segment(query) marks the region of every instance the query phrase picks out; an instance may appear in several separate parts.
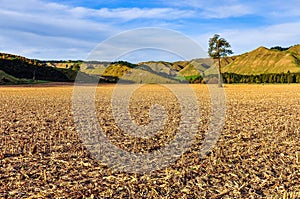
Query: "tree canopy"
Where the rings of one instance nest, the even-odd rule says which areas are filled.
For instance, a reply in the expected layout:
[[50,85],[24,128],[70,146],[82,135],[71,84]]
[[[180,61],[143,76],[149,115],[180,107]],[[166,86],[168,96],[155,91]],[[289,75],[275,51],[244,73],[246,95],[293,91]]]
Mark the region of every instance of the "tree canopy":
[[221,57],[224,57],[233,53],[231,49],[230,50],[231,46],[224,38],[220,38],[220,35],[216,34],[211,38],[209,40],[209,44],[208,53],[211,58],[219,60],[218,61],[218,83],[219,87],[222,87],[221,61],[220,62]]
[[231,48],[231,46],[224,38],[220,38],[220,35],[216,34],[211,38],[209,40],[209,47],[208,52],[209,56],[213,58],[214,59],[218,59],[222,57],[224,57],[228,55],[233,54],[233,51],[229,48]]

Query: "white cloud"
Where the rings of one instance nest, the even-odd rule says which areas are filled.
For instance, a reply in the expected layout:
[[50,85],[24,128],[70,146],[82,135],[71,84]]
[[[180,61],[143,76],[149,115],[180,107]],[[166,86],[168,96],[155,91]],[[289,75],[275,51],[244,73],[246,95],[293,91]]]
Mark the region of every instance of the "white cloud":
[[142,8],[144,9],[136,8],[123,8],[111,9],[103,8],[95,12],[96,15],[101,17],[110,18],[116,18],[127,19],[127,20],[144,18],[159,19],[178,19],[182,18],[191,17],[195,15],[195,11],[185,10],[181,10],[169,8]]
[[262,1],[256,0],[255,1],[251,1],[245,2],[254,12],[256,15],[265,17],[271,20],[274,19],[274,20],[278,20],[279,18],[284,19],[291,19],[288,17],[291,17],[300,16],[300,13],[299,0],[291,0],[283,2],[282,0],[278,0],[266,1],[262,3]]
[[[64,57],[67,59],[72,58],[84,59],[86,54],[100,42],[109,37],[126,30],[144,27],[159,27],[170,28],[180,30],[186,34],[190,35],[196,32],[202,36],[198,37],[200,45],[207,47],[207,40],[216,32],[211,32],[216,30],[231,43],[235,53],[241,53],[255,48],[261,45],[270,46],[278,45],[287,46],[294,44],[300,41],[300,32],[298,28],[300,25],[298,18],[293,16],[300,16],[300,8],[296,7],[297,0],[292,0],[293,4],[288,3],[284,4],[279,0],[275,0],[271,2],[231,0],[214,0],[210,1],[202,0],[186,0],[178,1],[172,0],[168,1],[156,0],[157,7],[153,8],[142,8],[138,7],[126,8],[106,8],[94,9],[82,7],[74,7],[57,3],[50,2],[46,0],[29,0],[25,1],[15,0],[0,0],[0,51],[19,54],[30,57],[39,58],[60,59]],[[254,17],[259,17],[269,21],[260,23],[261,26],[265,23],[274,24],[278,24],[263,27],[258,27],[256,22],[249,21],[253,28],[246,27],[248,22],[243,22],[243,29],[225,29],[227,24],[222,24],[222,19],[226,19],[230,24],[230,18],[244,16],[249,14]],[[233,27],[235,21],[231,21],[230,27]]]
[[[2,42],[0,50],[6,52],[18,53],[24,56],[40,58],[47,58],[52,59],[64,56],[67,58],[78,56],[81,60],[85,58],[84,56],[100,42],[108,37],[127,29],[132,28],[140,27],[138,23],[144,26],[157,20],[155,25],[158,26],[166,24],[171,25],[165,22],[186,17],[191,17],[194,13],[193,11],[168,8],[123,8],[107,9],[109,8],[94,9],[79,7],[73,7],[56,3],[49,2],[38,0],[29,0],[25,1],[13,0],[0,0],[0,37]],[[132,25],[126,23],[135,19],[146,19],[143,21]]]
[[50,36],[40,35],[32,33],[22,31],[14,30],[8,30],[0,29],[1,33],[0,35],[1,49],[6,49],[5,52],[9,53],[18,54],[32,58],[47,59],[63,59],[67,58],[78,59],[82,59],[86,58],[87,54],[95,44],[91,42],[85,40],[81,40],[77,38],[71,38],[55,36]]
[[206,53],[194,40],[179,32],[167,29],[157,28],[143,28],[123,32],[110,38],[99,44],[89,56],[89,60],[101,60],[110,61],[129,54],[135,52],[135,53],[140,52],[152,50],[153,51],[157,50],[161,52],[163,51],[173,55],[173,59],[175,55],[183,59],[189,60],[195,58],[202,57],[206,57]]
[[211,18],[217,18],[221,19],[225,18],[242,16],[253,13],[251,6],[244,2],[236,0],[212,0],[208,1],[204,0],[183,0],[181,1],[166,1],[165,4],[179,8],[187,8],[197,10],[198,15],[204,18],[210,19]]
[[[175,19],[195,16],[196,13],[194,11],[181,9],[167,8],[139,8],[135,7],[129,8],[112,8],[114,9],[107,8],[95,9],[80,7],[72,7],[56,3],[49,3],[38,0],[18,1],[20,0],[3,0],[0,4],[2,11],[9,10],[24,13],[32,13],[44,15],[46,14],[48,15],[53,14],[53,17],[71,17],[79,19],[90,17],[109,18],[130,20],[135,19],[147,18],[156,19],[158,18],[163,19]],[[52,18],[49,16],[50,20]]]
[[76,7],[74,8],[69,8],[68,11],[72,16],[81,17],[81,18],[88,17],[95,17],[107,19],[131,20],[136,19],[172,19],[179,19],[183,18],[192,17],[196,15],[195,11],[189,10],[169,8],[139,8],[135,7],[131,8],[112,8],[114,9],[109,8],[93,9],[81,7]]
[[224,32],[224,36],[231,40],[233,45],[237,50],[237,52],[241,52],[247,50],[247,51],[252,50],[260,46],[271,47],[279,45],[280,46],[287,47],[299,43],[300,39],[300,29],[297,27],[300,27],[300,22],[293,23],[288,23],[273,25],[265,27],[246,30],[240,30],[228,31]]
[[[286,23],[254,28],[242,29],[231,29],[223,30],[218,33],[230,43],[235,54],[241,54],[255,49],[260,46],[271,47],[279,45],[279,46],[288,47],[292,45],[299,44],[300,42],[300,29],[297,27],[300,27],[300,22],[295,22],[293,23]],[[210,32],[212,33],[207,33],[197,36],[197,40],[202,46],[206,46],[206,50],[208,46],[208,39],[213,36],[214,32]]]
[[246,6],[240,4],[238,5],[231,5],[217,6],[212,8],[208,8],[200,15],[203,16],[205,18],[225,18],[242,16],[244,15],[251,14],[252,12],[250,8]]

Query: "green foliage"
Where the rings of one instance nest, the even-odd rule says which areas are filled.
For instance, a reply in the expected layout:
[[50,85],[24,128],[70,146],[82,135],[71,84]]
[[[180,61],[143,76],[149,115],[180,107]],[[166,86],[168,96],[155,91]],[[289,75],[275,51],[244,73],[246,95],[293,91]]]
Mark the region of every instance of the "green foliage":
[[81,64],[77,63],[73,65],[72,68],[73,70],[78,71],[80,70],[80,65]]
[[290,47],[285,48],[280,46],[274,46],[276,47],[272,47],[269,49],[274,50],[285,51],[289,49]]
[[13,76],[9,75],[1,70],[0,71],[0,85],[7,85],[24,84],[32,84],[45,83],[49,81],[39,80],[27,79],[21,78],[17,78]]
[[14,77],[10,75],[9,75],[1,70],[0,71],[0,85],[5,84],[15,84],[19,82],[19,79]]
[[14,57],[10,57],[10,60],[17,60],[19,58]]
[[[36,60],[10,54],[0,53],[0,84],[34,83],[44,81],[74,81],[77,75],[81,75],[82,79],[87,82],[100,78],[100,82],[116,83],[121,77],[131,82],[167,82],[171,83],[178,82],[201,83],[218,83],[219,74],[206,72],[204,77],[198,72],[207,68],[201,68],[203,62],[212,65],[208,60],[191,61],[184,61],[171,63],[167,62],[158,62],[153,65],[145,63],[142,65],[133,64],[126,61],[119,61],[111,63],[104,63],[105,67],[89,66],[89,69],[79,70],[82,65],[82,61],[55,61],[64,67],[48,67],[45,61]],[[299,46],[295,46],[291,49],[285,52],[277,51],[284,48],[277,48],[273,51],[261,47],[255,51],[234,57],[227,57],[228,63],[223,59],[219,59],[223,65],[228,65],[221,69],[226,72],[221,74],[223,82],[228,84],[235,83],[300,83],[300,75],[299,68],[300,62],[298,58],[300,50]],[[226,41],[217,35],[210,40],[215,41],[219,39]],[[224,52],[233,52],[227,49],[229,51],[222,51],[219,56],[225,56]],[[254,72],[253,65],[254,61],[258,67]],[[242,66],[240,67],[233,67],[231,63],[236,62],[239,64],[233,66]],[[242,68],[247,69],[246,73],[242,73]],[[175,71],[170,73],[170,70],[165,70],[170,68]],[[68,69],[64,68],[68,63]],[[158,67],[155,64],[163,64]],[[232,70],[226,70],[231,66]],[[270,63],[267,66],[263,63]],[[99,64],[97,61],[93,64]],[[292,63],[294,67],[289,66]],[[99,77],[100,73],[103,76]],[[227,47],[231,45],[226,44]],[[145,75],[140,76],[141,73]],[[269,66],[270,70],[267,70]],[[285,70],[282,70],[283,66]],[[279,63],[282,65],[277,65]]]
[[35,83],[39,83],[47,81],[69,81],[69,79],[63,74],[51,67],[46,67],[46,63],[35,59],[30,59],[20,56],[9,54],[4,53],[0,53],[0,70],[2,70],[1,80],[0,80],[2,84],[20,84]]
[[233,51],[229,48],[231,48],[231,46],[224,38],[220,38],[220,35],[216,34],[211,38],[209,40],[209,44],[208,53],[211,58],[219,60],[218,61],[218,86],[221,87],[222,87],[222,83],[221,65],[221,58],[225,57],[228,55],[233,54]]
[[119,64],[125,66],[129,67],[130,68],[134,68],[138,66],[135,64],[129,63],[131,62],[123,61],[115,61],[117,62],[112,62],[111,65]]
[[233,54],[233,51],[229,48],[231,48],[231,46],[224,38],[220,38],[220,35],[216,34],[211,38],[209,40],[209,46],[208,53],[210,57],[214,59],[218,59],[222,57],[226,57],[228,55]]
[[200,75],[196,75],[192,76],[185,76],[184,78],[190,83],[201,83],[203,79],[204,78]]
[[294,52],[289,53],[291,54],[292,57],[293,55],[294,61],[294,62],[296,65],[300,65],[300,61],[297,56]]
[[271,74],[249,75],[244,75],[232,73],[223,73],[222,75],[224,84],[225,83],[231,84],[234,83],[300,83],[300,73],[293,73],[287,72],[289,73]]
[[7,54],[1,54],[0,59],[0,70],[1,70],[7,74],[16,78],[21,79],[32,79],[36,80],[57,81],[69,81],[71,80],[66,77],[66,75],[59,71],[55,68],[46,66],[42,63],[37,60],[33,60],[25,58],[20,56],[16,56]]

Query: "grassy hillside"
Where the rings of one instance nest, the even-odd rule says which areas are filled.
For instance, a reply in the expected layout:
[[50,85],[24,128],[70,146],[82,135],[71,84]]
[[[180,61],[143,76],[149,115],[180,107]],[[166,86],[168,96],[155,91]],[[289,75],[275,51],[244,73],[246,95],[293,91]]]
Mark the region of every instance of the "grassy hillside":
[[20,79],[14,77],[5,73],[4,71],[0,70],[0,82],[1,86],[3,84],[16,84],[20,82]]
[[[70,67],[67,70],[66,68],[52,67],[47,64],[47,62],[38,60],[30,59],[20,56],[2,53],[0,53],[0,66],[1,74],[0,78],[1,84],[9,84],[30,83],[34,83],[42,81],[50,81],[67,82],[71,82],[75,80],[77,73],[77,69]],[[84,81],[89,81],[94,78],[86,74],[82,73],[81,75]],[[60,64],[67,63],[79,63],[77,62],[72,62],[68,61],[66,62],[60,61],[56,62]],[[69,66],[75,66],[74,64]]]
[[90,64],[89,67],[84,67],[81,71],[89,74],[96,75],[100,75],[104,77],[115,77],[122,80],[127,82],[146,83],[174,83],[179,81],[175,79],[176,75],[176,71],[171,68],[172,64],[167,62],[144,62],[137,64],[132,64],[128,62],[121,61],[113,63],[108,64],[102,64],[98,63]]
[[[36,80],[57,81],[74,81],[79,70],[79,72],[84,82],[94,80],[101,75],[101,81],[106,82],[116,82],[121,79],[131,82],[148,82],[146,83],[176,82],[186,80],[190,82],[202,82],[202,78],[206,83],[217,75],[216,61],[209,58],[201,58],[188,61],[167,62],[163,61],[151,61],[134,64],[125,61],[111,62],[97,62],[99,61],[84,62],[80,60],[74,61],[70,60],[66,61],[41,61],[33,59],[29,59],[20,56],[0,53],[0,68],[1,72],[0,81],[2,84],[6,82],[14,83],[24,81],[20,79]],[[227,57],[221,59],[222,73],[227,74],[226,79],[230,82],[236,82],[235,79],[241,79],[239,82],[243,81],[249,77],[240,77],[235,75],[256,75],[273,74],[273,76],[268,76],[258,77],[256,82],[260,82],[264,79],[270,79],[271,82],[278,82],[276,74],[295,74],[295,76],[285,77],[277,77],[289,82],[287,79],[294,79],[296,83],[300,69],[300,45],[296,45],[289,48],[283,48],[278,46],[270,49],[264,47],[260,47],[250,52],[235,56]]]
[[300,56],[300,45],[295,45],[291,47],[286,51],[288,52],[297,59],[296,62],[297,60],[297,64],[299,64]]
[[163,76],[144,69],[137,67],[139,68],[137,68],[126,73],[122,78],[122,80],[125,80],[138,83],[175,83],[177,82],[178,84],[178,80],[175,79],[170,76]]
[[9,75],[3,71],[1,69],[0,72],[0,85],[8,85],[25,84],[32,84],[45,83],[49,81],[41,80],[26,79],[20,78],[22,79],[18,78],[17,78],[13,76]]
[[54,60],[52,61],[41,61],[41,63],[45,64],[47,66],[56,68],[71,69],[76,69],[76,67],[82,67],[83,63],[84,62],[80,60],[74,61],[70,60],[66,61],[60,60],[62,61],[58,61]]
[[297,45],[287,50],[282,51],[274,49],[268,49],[264,47],[260,47],[253,51],[234,57],[234,59],[230,60],[230,63],[222,67],[222,72],[241,74],[248,75],[267,74],[274,73],[278,74],[279,73],[285,73],[289,72],[294,73],[300,72],[300,60],[299,62],[300,54],[300,46]]
[[[296,45],[290,48],[276,48],[268,49],[264,47],[260,47],[255,50],[241,55],[226,57],[221,60],[222,69],[222,73],[245,75],[253,75],[270,74],[293,73],[295,74],[300,72],[300,45]],[[89,72],[92,74],[100,73],[104,75],[121,77],[128,73],[128,71],[132,71],[138,69],[142,71],[147,71],[148,79],[151,79],[153,75],[158,75],[165,78],[183,80],[185,79],[192,83],[196,79],[201,82],[200,75],[207,82],[216,77],[217,74],[216,61],[208,58],[204,58],[200,59],[194,59],[190,61],[178,61],[173,63],[160,61],[161,62],[154,62],[152,61],[139,63],[136,67],[130,68],[120,65],[111,65],[108,67],[96,67]],[[228,77],[229,82],[235,82],[233,77]],[[275,76],[269,79],[274,79],[270,82],[278,82],[278,80],[275,81]],[[290,77],[295,79],[297,77]],[[266,77],[262,78],[266,80]],[[256,82],[260,82],[258,79]]]
[[0,56],[0,70],[1,70],[7,74],[16,78],[23,79],[39,80],[56,81],[72,81],[66,76],[67,70],[58,70],[55,68],[47,66],[43,63],[37,60],[28,59],[24,57],[13,55],[1,53]]
[[180,73],[184,76],[188,76],[201,75],[201,72],[198,70],[196,68],[193,64],[189,63],[188,65],[181,70],[180,69]]
[[126,72],[130,70],[131,68],[124,64],[113,64],[109,66],[104,70],[104,71],[102,75],[105,76],[112,76],[119,77],[119,78],[126,74]]
[[148,70],[155,73],[167,76],[176,76],[177,69],[173,68],[173,64],[169,62],[157,61],[159,62],[150,61],[148,62],[143,62],[138,64],[138,65],[143,67],[146,70]]

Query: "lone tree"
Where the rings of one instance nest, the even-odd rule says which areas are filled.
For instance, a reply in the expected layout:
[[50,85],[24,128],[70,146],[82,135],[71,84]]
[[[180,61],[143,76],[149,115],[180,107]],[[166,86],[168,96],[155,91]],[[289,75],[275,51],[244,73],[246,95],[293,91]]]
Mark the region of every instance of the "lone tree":
[[209,45],[208,52],[209,56],[215,60],[217,59],[218,63],[218,86],[221,87],[222,87],[222,82],[221,65],[221,58],[234,53],[232,52],[231,48],[230,50],[231,46],[224,38],[220,38],[220,35],[216,34],[211,38],[209,40]]

